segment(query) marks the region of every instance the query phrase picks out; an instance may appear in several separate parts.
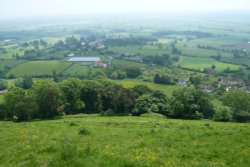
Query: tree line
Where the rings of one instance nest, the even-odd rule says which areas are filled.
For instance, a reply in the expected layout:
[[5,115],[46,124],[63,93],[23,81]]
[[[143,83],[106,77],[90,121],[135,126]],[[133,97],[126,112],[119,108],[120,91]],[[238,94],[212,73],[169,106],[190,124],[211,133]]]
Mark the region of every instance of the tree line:
[[211,97],[206,93],[200,90],[190,87],[183,88],[174,92],[172,97],[167,97],[163,92],[159,91],[153,90],[143,85],[139,85],[132,88],[125,88],[120,85],[115,84],[109,81],[102,80],[98,81],[82,80],[74,78],[70,78],[59,83],[56,83],[50,80],[44,80],[35,82],[31,88],[26,89],[19,87],[12,87],[4,96],[4,102],[0,106],[0,118],[5,120],[22,121],[27,121],[37,119],[51,119],[66,114],[77,114],[81,113],[90,114],[99,114],[107,116],[120,115],[131,115],[138,116],[150,112],[158,113],[166,116],[170,118],[187,119],[213,119],[219,121],[229,121],[246,122],[250,121],[250,95],[243,91],[235,91],[227,93],[223,96],[223,103],[228,107],[214,107]]

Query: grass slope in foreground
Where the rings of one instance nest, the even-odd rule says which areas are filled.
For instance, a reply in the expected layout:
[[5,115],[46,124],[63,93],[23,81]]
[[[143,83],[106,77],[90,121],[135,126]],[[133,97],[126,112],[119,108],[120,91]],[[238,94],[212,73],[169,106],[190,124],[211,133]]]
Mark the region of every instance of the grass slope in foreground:
[[[223,123],[207,121],[190,121],[151,117],[107,117],[78,115],[76,116],[68,116],[64,119],[21,123],[5,122],[0,122],[0,141],[1,145],[0,154],[0,167],[6,167],[19,166],[19,167],[50,166],[56,167],[67,166],[96,166],[109,167],[134,166],[138,167],[171,166],[198,166],[206,167],[211,166],[215,167],[228,166],[237,166],[244,167],[249,166],[250,162],[250,141],[250,124],[228,123]],[[79,129],[89,134],[79,134]]]
[[54,70],[58,73],[60,73],[64,71],[66,69],[71,66],[72,63],[67,62],[55,61],[31,61],[20,65],[8,72],[8,75],[13,74],[18,77],[27,75],[32,76],[52,75],[53,70]]

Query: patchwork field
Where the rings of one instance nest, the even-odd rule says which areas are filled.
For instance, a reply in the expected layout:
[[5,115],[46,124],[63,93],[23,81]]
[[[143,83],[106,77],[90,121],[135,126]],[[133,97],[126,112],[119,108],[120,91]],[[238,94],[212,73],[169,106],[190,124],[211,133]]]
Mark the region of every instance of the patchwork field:
[[12,68],[18,65],[27,62],[24,60],[0,60],[0,70],[4,70],[6,67],[11,68]]
[[113,167],[129,166],[144,167],[168,166],[207,167],[235,166],[246,167],[250,165],[250,142],[250,131],[249,133],[250,124],[228,123],[220,123],[209,121],[194,121],[176,120],[157,117],[109,117],[77,115],[73,116],[68,116],[63,119],[20,123],[6,122],[0,122],[0,141],[1,145],[0,154],[0,167],[9,167],[16,166],[23,167],[46,166],[60,167],[63,166],[84,166],[88,167],[92,166]]
[[199,70],[205,68],[211,67],[211,65],[215,65],[217,71],[222,71],[228,68],[229,66],[230,70],[237,70],[242,67],[242,66],[230,64],[224,63],[219,62],[211,58],[207,58],[191,57],[182,56],[181,59],[180,63],[179,63],[182,67],[190,69],[194,69]]
[[18,77],[27,75],[34,76],[38,76],[47,75],[51,76],[54,69],[57,73],[61,73],[72,65],[73,64],[68,62],[54,61],[31,61],[20,65],[15,68],[14,68],[8,72],[8,75],[12,74]]
[[180,49],[181,53],[183,53],[185,55],[190,55],[198,57],[209,57],[214,56],[219,54],[223,57],[232,57],[232,54],[230,53],[219,51],[205,49],[201,49],[194,47],[185,47],[181,46],[177,48]]

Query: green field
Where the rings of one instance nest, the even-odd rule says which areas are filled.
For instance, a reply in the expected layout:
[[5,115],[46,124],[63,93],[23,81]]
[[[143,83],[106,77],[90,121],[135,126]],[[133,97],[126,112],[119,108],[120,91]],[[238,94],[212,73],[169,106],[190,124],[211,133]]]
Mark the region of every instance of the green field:
[[242,64],[250,66],[250,59],[249,58],[245,58],[244,57],[240,58],[222,58],[221,60],[224,62],[230,63],[237,64],[241,65]]
[[230,53],[219,51],[204,49],[202,49],[194,47],[184,47],[180,46],[182,47],[178,47],[183,55],[189,55],[199,57],[209,57],[214,56],[219,54],[223,57],[232,57],[232,54]]
[[88,67],[86,66],[81,65],[81,63],[74,63],[72,66],[65,71],[64,70],[64,74],[75,74],[79,75],[86,74],[88,69]]
[[[74,167],[83,166],[90,167],[94,166],[109,167],[133,166],[136,167],[157,167],[166,166],[177,167],[182,166],[189,167],[219,167],[224,166],[247,167],[250,163],[250,142],[250,131],[249,133],[250,124],[228,123],[220,123],[209,121],[190,121],[169,119],[157,117],[106,117],[94,116],[76,115],[57,120],[40,121],[20,123],[6,122],[0,122],[0,141],[1,145],[0,154],[0,167],[11,167],[16,166],[20,167],[51,166],[55,167],[68,166]],[[88,134],[79,134],[79,129],[86,129],[82,131]]]
[[159,49],[158,47],[150,45],[146,45],[142,47],[138,46],[131,46],[115,47],[110,47],[108,50],[122,54],[140,54],[146,56],[162,55],[163,54],[168,53],[168,51],[166,50]]
[[148,82],[144,82],[139,80],[133,80],[127,79],[125,80],[114,80],[115,83],[120,84],[124,87],[127,88],[131,88],[137,85],[145,85],[154,90],[159,90],[165,93],[166,95],[171,96],[172,96],[173,91],[177,90],[178,89],[182,88],[182,86],[174,85],[166,85],[156,84]]
[[224,63],[222,63],[211,58],[206,58],[190,57],[182,56],[181,59],[180,63],[179,63],[182,67],[190,69],[194,69],[198,70],[206,68],[211,67],[211,65],[215,65],[217,71],[222,71],[228,68],[229,66],[230,70],[237,70],[242,67],[242,66],[230,64]]
[[103,72],[105,70],[102,68],[91,68],[90,66],[90,68],[85,65],[82,65],[82,63],[74,63],[73,65],[63,72],[63,73],[67,75],[67,74],[75,76],[73,75],[85,76],[89,74],[87,73],[92,73],[94,74],[99,72]]
[[13,74],[18,77],[28,75],[33,76],[52,75],[54,69],[57,73],[61,73],[62,72],[71,66],[72,63],[67,62],[55,61],[31,61],[26,63],[25,63],[18,66],[7,73],[7,75]]

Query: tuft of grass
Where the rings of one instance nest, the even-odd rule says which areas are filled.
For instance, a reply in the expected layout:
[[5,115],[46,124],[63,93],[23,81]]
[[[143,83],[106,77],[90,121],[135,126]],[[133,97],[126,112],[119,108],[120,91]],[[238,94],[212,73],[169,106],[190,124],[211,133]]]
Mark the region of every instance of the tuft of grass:
[[79,130],[79,134],[84,135],[89,135],[90,133],[90,132],[87,128],[83,127],[80,127]]

